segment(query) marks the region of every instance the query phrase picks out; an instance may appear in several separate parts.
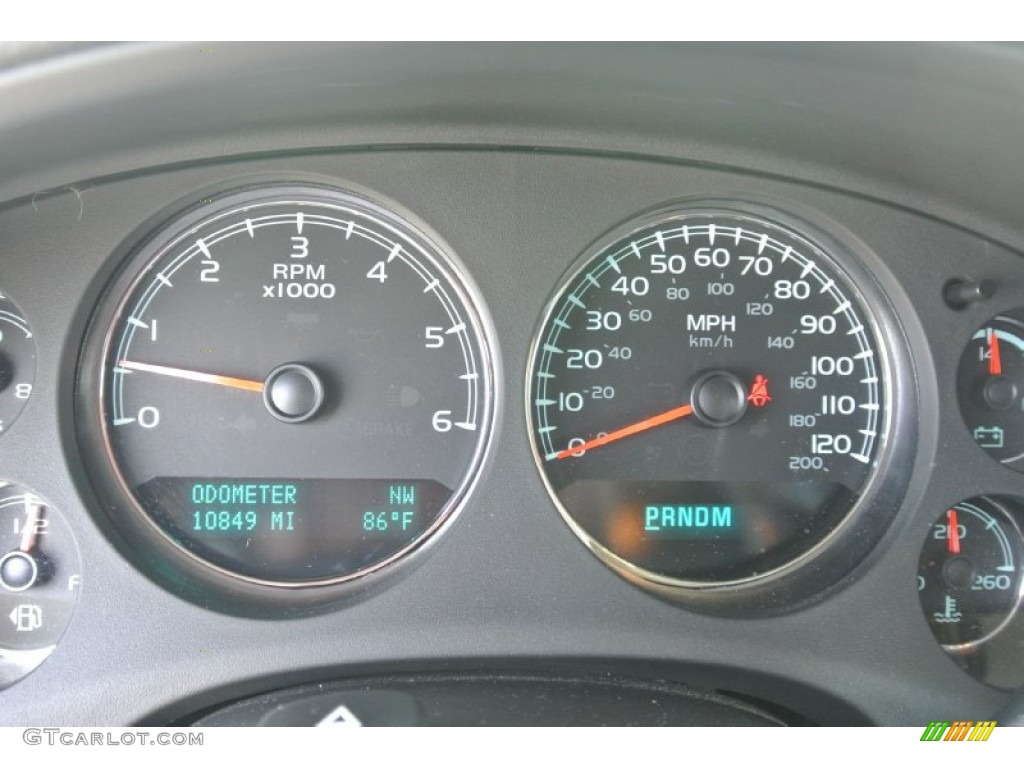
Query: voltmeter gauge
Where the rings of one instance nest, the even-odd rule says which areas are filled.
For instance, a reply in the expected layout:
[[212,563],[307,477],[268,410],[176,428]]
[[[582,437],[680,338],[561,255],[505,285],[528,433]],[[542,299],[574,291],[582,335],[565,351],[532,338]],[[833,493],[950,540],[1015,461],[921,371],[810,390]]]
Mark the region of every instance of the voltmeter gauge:
[[71,619],[82,586],[78,550],[71,528],[59,511],[34,493],[7,481],[0,481],[0,688],[8,686],[31,672],[51,654]]
[[1016,471],[1024,471],[1024,313],[1019,311],[998,316],[974,333],[961,359],[958,374],[958,395],[964,420],[975,442],[989,455]]
[[[850,561],[885,529],[882,518],[860,529],[882,484],[878,468],[889,459],[896,397],[892,350],[886,343],[899,334],[889,322],[885,300],[848,250],[821,232],[775,211],[739,203],[687,205],[661,211],[618,228],[599,240],[568,273],[547,308],[534,344],[527,405],[536,461],[553,500],[574,532],[602,559],[631,580],[672,595],[727,600],[749,587],[799,583],[794,576],[798,565],[817,558],[819,573],[800,588],[822,589],[828,562]],[[841,556],[827,545],[846,537]]]
[[476,478],[490,438],[495,376],[485,320],[477,296],[453,256],[408,220],[362,197],[338,190],[306,186],[255,189],[226,195],[179,218],[140,248],[101,306],[81,369],[78,421],[87,456],[99,456],[97,490],[115,511],[115,523],[137,544],[177,580],[212,580],[229,590],[289,590],[298,601],[297,589],[347,584],[396,563],[433,538],[458,511]]

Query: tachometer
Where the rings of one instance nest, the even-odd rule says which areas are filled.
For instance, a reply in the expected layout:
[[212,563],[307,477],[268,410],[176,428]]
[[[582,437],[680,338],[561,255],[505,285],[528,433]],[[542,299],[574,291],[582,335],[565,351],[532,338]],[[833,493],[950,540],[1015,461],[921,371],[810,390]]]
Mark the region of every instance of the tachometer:
[[551,495],[570,526],[596,553],[627,576],[644,584],[683,589],[736,586],[772,576],[815,553],[843,527],[872,491],[891,426],[890,356],[880,330],[881,299],[874,308],[840,262],[839,246],[826,249],[794,227],[744,207],[688,206],[657,213],[605,236],[571,271],[549,306],[535,342],[527,403],[536,460]]
[[354,194],[316,187],[256,189],[228,195],[172,224],[143,248],[102,309],[89,350],[101,364],[83,366],[79,406],[85,441],[102,447],[96,473],[102,494],[124,526],[162,558],[173,557],[186,573],[204,565],[203,578],[225,577],[270,588],[341,584],[392,564],[432,537],[457,510],[476,477],[491,432],[494,374],[482,317],[456,264],[439,246],[400,217]]

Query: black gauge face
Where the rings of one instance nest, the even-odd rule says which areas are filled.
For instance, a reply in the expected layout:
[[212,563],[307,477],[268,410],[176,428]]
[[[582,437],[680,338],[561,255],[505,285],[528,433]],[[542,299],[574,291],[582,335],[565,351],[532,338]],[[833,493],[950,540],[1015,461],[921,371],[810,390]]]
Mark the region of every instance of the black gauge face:
[[35,371],[35,342],[28,323],[20,311],[9,298],[0,293],[0,434],[10,427],[22,411],[32,393]]
[[48,657],[65,631],[76,605],[81,585],[78,550],[69,525],[56,509],[30,491],[5,481],[0,481],[0,688],[12,684],[33,670]]
[[975,333],[962,356],[958,372],[958,395],[964,420],[975,442],[992,457],[1018,471],[1024,471],[1024,323],[1017,317],[1007,315],[996,318]]
[[606,561],[632,575],[661,584],[697,587],[754,580],[807,555],[842,525],[868,489],[888,424],[887,376],[884,352],[862,297],[832,257],[793,230],[756,215],[725,210],[683,209],[659,214],[610,236],[589,253],[557,292],[535,342],[528,405],[536,458],[551,494],[572,528]]
[[122,500],[182,550],[211,567],[259,584],[292,586],[343,582],[397,560],[436,532],[458,506],[476,477],[490,432],[493,373],[479,315],[454,264],[435,245],[397,217],[355,196],[314,187],[239,193],[165,231],[139,256],[106,334],[100,387],[101,429]]
[[918,588],[922,609],[935,638],[945,646],[960,646],[978,643],[992,637],[1014,616],[1020,599],[1021,577],[1020,573],[1021,535],[1004,502],[980,496],[956,505],[940,516],[932,527],[921,553],[918,574]]

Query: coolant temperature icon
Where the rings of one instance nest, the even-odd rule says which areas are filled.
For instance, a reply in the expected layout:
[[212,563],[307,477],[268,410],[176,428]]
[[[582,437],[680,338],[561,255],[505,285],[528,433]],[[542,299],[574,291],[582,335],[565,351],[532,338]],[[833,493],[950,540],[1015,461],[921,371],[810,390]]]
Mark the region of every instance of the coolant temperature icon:
[[945,599],[944,611],[933,613],[934,620],[940,623],[959,623],[962,617],[962,613],[957,610],[957,601],[952,597],[947,595]]

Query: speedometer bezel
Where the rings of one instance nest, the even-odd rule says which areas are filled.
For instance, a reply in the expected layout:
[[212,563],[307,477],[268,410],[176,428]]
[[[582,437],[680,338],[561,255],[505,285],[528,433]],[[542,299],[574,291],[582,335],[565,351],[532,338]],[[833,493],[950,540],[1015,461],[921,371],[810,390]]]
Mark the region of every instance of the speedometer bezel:
[[[462,260],[438,232],[401,205],[359,185],[309,174],[284,177],[259,177],[199,191],[190,201],[174,205],[141,227],[137,238],[130,238],[112,258],[117,264],[103,287],[84,334],[77,368],[74,406],[77,440],[88,477],[103,512],[106,532],[122,552],[157,583],[193,601],[226,613],[265,618],[288,618],[303,615],[343,599],[371,594],[376,587],[421,562],[421,555],[431,549],[463,512],[490,460],[501,403],[502,380],[497,336],[485,300]],[[325,202],[340,212],[350,211],[388,229],[426,259],[450,287],[477,342],[479,358],[479,434],[468,469],[435,521],[419,537],[382,560],[357,571],[328,578],[294,582],[255,578],[231,571],[190,551],[165,531],[143,510],[116,463],[105,424],[107,361],[120,316],[138,286],[181,240],[214,220],[266,202]]]
[[[790,611],[821,597],[863,565],[892,522],[909,485],[912,460],[917,448],[917,398],[907,336],[879,275],[887,272],[880,259],[851,233],[814,212],[787,201],[691,197],[667,202],[625,220],[596,237],[561,275],[535,327],[525,368],[524,403],[530,449],[544,488],[567,526],[592,554],[628,582],[664,598],[723,615],[771,615]],[[694,581],[666,576],[635,564],[609,550],[581,526],[566,509],[547,474],[537,435],[533,404],[539,352],[551,320],[580,276],[617,244],[644,230],[690,217],[716,215],[749,220],[761,226],[777,229],[802,244],[844,281],[844,290],[857,300],[877,351],[884,412],[872,469],[859,498],[836,527],[806,551],[782,565],[750,577],[726,581]]]

